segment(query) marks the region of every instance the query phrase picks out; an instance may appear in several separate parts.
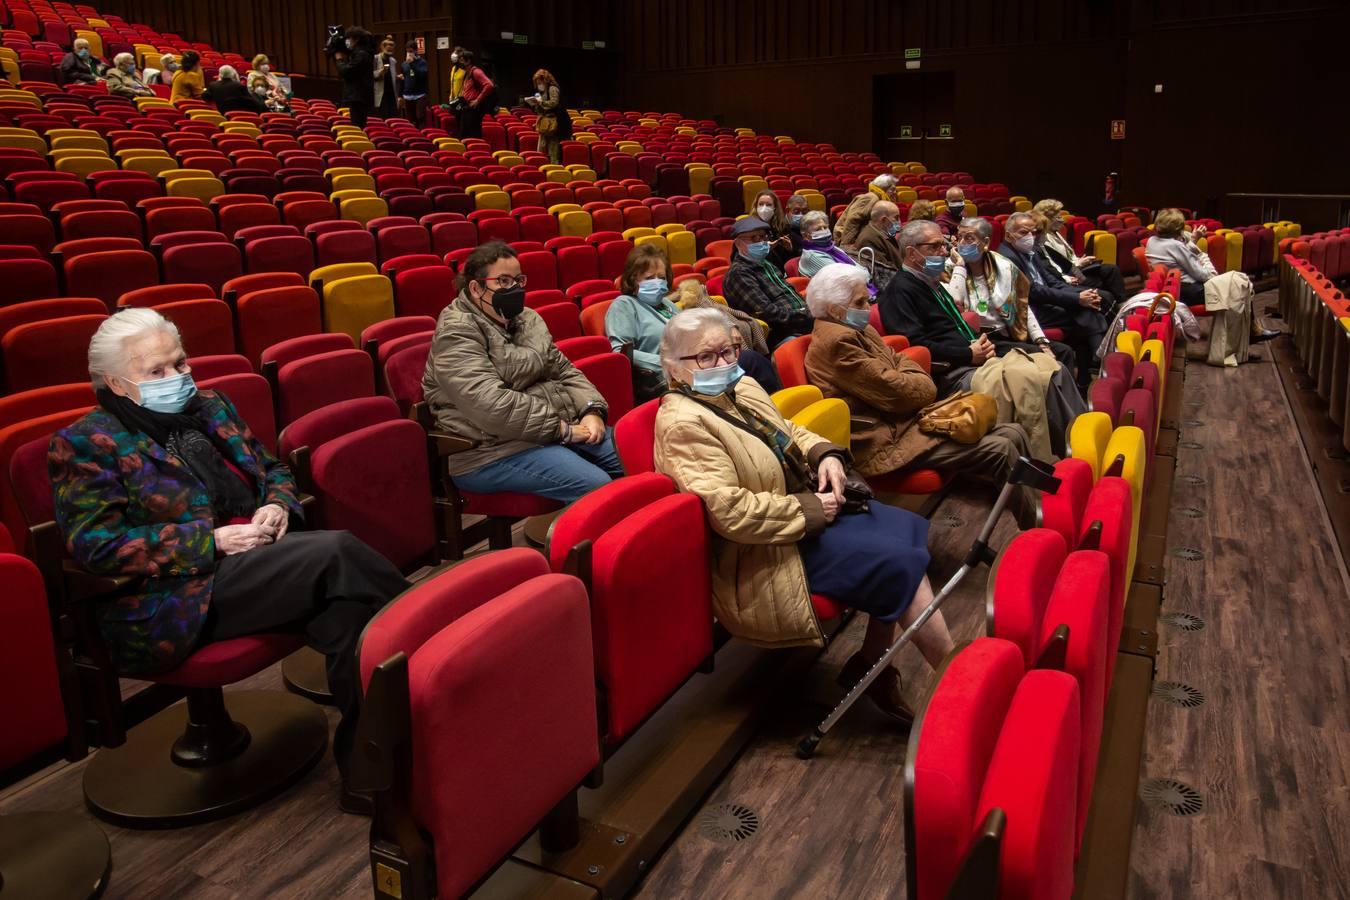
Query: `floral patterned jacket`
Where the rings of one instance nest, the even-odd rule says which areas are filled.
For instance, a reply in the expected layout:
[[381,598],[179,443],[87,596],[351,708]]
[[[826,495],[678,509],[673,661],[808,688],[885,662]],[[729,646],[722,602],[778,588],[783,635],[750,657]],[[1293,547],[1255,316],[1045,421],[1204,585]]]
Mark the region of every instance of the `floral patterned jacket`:
[[[47,464],[54,491],[56,520],[73,561],[95,574],[139,577],[128,591],[98,604],[97,614],[101,631],[119,668],[128,675],[166,670],[182,662],[195,648],[209,609],[216,556],[212,505],[204,485],[185,465],[144,434],[132,433],[110,412],[98,407],[51,438]],[[227,459],[255,484],[258,504],[278,503],[297,515],[301,512],[293,475],[255,438],[224,394],[202,390],[199,411],[216,443],[228,447]]]

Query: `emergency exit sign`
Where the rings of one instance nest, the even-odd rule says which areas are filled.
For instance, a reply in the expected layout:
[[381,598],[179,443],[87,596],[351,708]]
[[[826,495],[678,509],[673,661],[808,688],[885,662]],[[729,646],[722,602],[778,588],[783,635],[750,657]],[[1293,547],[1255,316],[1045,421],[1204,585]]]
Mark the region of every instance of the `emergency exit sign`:
[[904,52],[904,58],[907,60],[916,60],[921,58],[921,48],[906,48]]

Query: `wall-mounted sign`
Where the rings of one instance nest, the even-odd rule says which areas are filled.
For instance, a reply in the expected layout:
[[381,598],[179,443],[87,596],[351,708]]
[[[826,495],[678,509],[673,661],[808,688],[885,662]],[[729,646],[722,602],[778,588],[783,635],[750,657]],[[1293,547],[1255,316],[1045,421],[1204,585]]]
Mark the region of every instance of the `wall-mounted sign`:
[[595,43],[592,41],[582,41],[582,50],[591,50],[595,49]]
[[424,55],[426,50],[425,40],[425,36],[419,36],[415,38],[417,53],[420,55]]
[[939,137],[946,138],[952,138],[952,125],[950,124],[944,123],[939,125]]
[[505,41],[511,41],[514,37],[514,33],[509,31],[504,31],[500,33],[501,35],[501,39]]
[[911,125],[900,125],[900,139],[909,139],[913,138],[913,129]]
[[1124,140],[1126,136],[1126,121],[1122,119],[1120,120],[1111,120],[1111,138],[1114,140]]
[[594,41],[595,49],[606,49],[606,41],[598,40]]
[[904,52],[904,58],[908,60],[920,59],[921,55],[921,48],[906,48]]
[[523,45],[528,43],[528,36],[524,34],[515,34],[513,40],[514,44]]
[[449,37],[436,37],[436,49],[441,50],[450,50],[450,41]]

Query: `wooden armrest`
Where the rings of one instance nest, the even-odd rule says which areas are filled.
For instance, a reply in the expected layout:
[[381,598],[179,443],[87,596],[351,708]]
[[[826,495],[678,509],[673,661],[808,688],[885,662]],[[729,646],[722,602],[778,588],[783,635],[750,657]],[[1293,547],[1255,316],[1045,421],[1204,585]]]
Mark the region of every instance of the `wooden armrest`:
[[62,566],[62,572],[66,587],[68,600],[76,603],[108,595],[124,589],[136,581],[133,577],[124,575],[105,576],[89,572],[81,568],[74,561],[64,560]]
[[429,432],[428,436],[436,448],[438,456],[442,457],[466,451],[473,448],[473,442],[464,438],[437,432]]
[[1006,815],[1000,807],[990,810],[977,830],[946,895],[947,900],[985,900],[996,897],[998,892],[999,854],[1006,825]]

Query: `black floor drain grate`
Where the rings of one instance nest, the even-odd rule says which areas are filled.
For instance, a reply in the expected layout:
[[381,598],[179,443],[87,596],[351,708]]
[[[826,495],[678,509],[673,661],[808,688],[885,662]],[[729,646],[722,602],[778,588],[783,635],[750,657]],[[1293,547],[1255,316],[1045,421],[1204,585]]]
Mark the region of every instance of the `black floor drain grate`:
[[1184,475],[1179,478],[1185,484],[1191,486],[1202,486],[1206,484],[1206,480],[1204,477],[1195,475]]
[[951,513],[946,513],[939,519],[942,525],[949,528],[959,528],[965,525],[966,521],[961,517]]
[[1178,512],[1184,517],[1197,519],[1199,518],[1203,518],[1205,514],[1203,510],[1199,508],[1186,506],[1188,507],[1179,507]]
[[1151,690],[1153,696],[1170,705],[1186,708],[1194,708],[1204,704],[1206,698],[1200,690],[1190,685],[1181,682],[1167,681],[1161,681],[1155,683]]
[[1140,796],[1149,807],[1175,816],[1194,816],[1204,811],[1204,800],[1201,794],[1191,786],[1173,779],[1148,779],[1141,784]]
[[743,842],[756,834],[760,826],[759,816],[753,809],[738,803],[724,803],[709,807],[700,814],[698,821],[698,831],[704,837],[718,843],[733,844]]
[[1204,629],[1205,625],[1203,619],[1194,614],[1182,612],[1168,613],[1160,615],[1158,621],[1163,624],[1186,631],[1196,632]]
[[1174,548],[1171,552],[1173,557],[1188,561],[1200,561],[1205,559],[1204,552],[1195,548],[1182,546]]
[[1179,441],[1178,446],[1183,449],[1194,450],[1199,450],[1204,448],[1204,444],[1196,441]]

